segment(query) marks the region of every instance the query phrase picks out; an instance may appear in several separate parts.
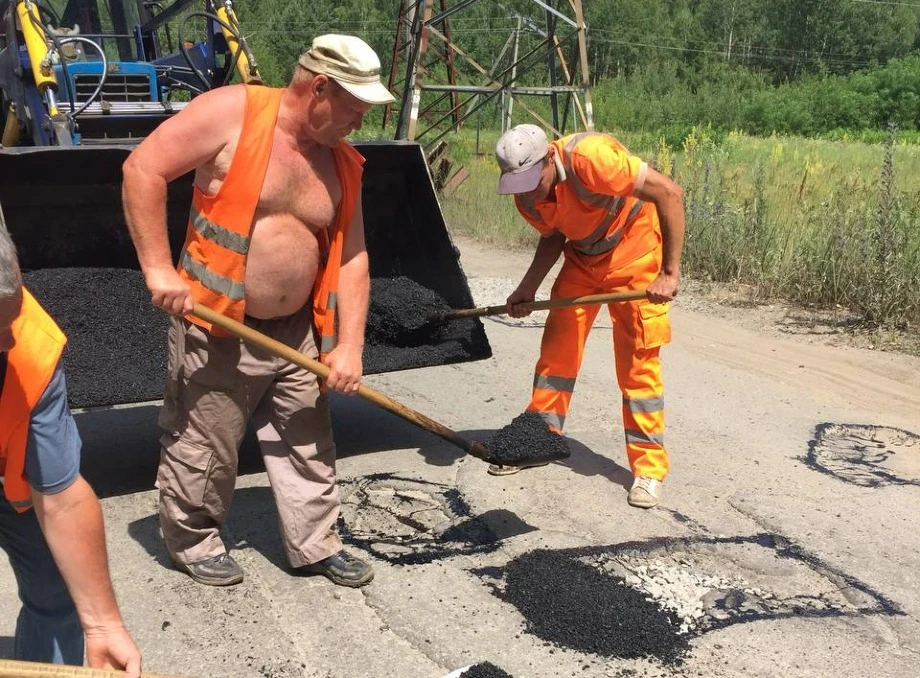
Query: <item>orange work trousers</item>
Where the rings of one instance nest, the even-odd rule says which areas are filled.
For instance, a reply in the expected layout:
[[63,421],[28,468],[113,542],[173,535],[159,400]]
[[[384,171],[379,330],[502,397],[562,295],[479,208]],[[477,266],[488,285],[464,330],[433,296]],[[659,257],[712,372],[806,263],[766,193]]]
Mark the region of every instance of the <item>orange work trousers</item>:
[[[663,480],[669,470],[669,460],[664,444],[664,411],[663,384],[659,354],[660,347],[670,341],[670,324],[667,314],[669,304],[654,304],[643,300],[634,302],[615,302],[607,305],[613,325],[613,341],[617,381],[622,395],[622,415],[627,456],[633,475]],[[554,308],[550,310],[542,338],[540,357],[536,365],[532,397],[528,410],[538,412],[553,431],[562,432],[583,357],[587,337],[601,306]],[[566,244],[564,263],[552,289],[552,299],[646,288],[660,272],[662,254],[659,235],[659,246],[631,261],[618,261],[617,249],[605,255],[585,257]]]

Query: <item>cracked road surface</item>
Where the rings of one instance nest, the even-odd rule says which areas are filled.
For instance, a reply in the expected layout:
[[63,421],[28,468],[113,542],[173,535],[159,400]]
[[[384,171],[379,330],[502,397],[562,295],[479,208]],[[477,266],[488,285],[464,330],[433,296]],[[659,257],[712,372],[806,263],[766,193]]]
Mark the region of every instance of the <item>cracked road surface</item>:
[[[348,547],[373,560],[377,578],[359,591],[336,587],[324,579],[293,576],[283,560],[270,488],[247,438],[242,473],[225,535],[247,576],[242,585],[227,589],[203,588],[170,567],[158,535],[152,471],[156,463],[155,406],[78,415],[85,441],[84,468],[95,485],[114,495],[103,499],[112,572],[126,621],[144,652],[146,670],[186,676],[304,678],[440,678],[463,667],[488,661],[516,678],[639,676],[885,676],[915,678],[920,660],[920,587],[916,585],[920,546],[915,526],[920,500],[920,359],[825,345],[813,338],[789,337],[739,321],[745,309],[699,312],[689,297],[674,304],[674,342],[664,350],[669,446],[673,463],[661,508],[645,512],[627,507],[625,458],[610,346],[609,319],[602,312],[589,341],[566,430],[572,455],[562,462],[504,477],[487,476],[483,463],[377,407],[357,399],[335,398],[333,409]],[[481,440],[508,423],[526,406],[539,344],[541,315],[514,321],[501,317],[483,320],[495,356],[487,361],[372,376],[367,384],[465,435]],[[506,595],[509,571],[519,578],[541,553],[564,564],[554,584],[552,623],[567,615],[589,633],[618,633],[596,605],[573,610],[566,599],[590,600],[564,579],[586,564],[657,601],[687,633],[682,663],[587,651],[624,643],[568,645],[554,641],[547,624]],[[529,253],[503,251],[456,239],[477,305],[501,304],[529,263]],[[6,563],[0,565],[0,610],[17,609],[15,585]],[[0,615],[0,656],[11,656],[15,617]]]

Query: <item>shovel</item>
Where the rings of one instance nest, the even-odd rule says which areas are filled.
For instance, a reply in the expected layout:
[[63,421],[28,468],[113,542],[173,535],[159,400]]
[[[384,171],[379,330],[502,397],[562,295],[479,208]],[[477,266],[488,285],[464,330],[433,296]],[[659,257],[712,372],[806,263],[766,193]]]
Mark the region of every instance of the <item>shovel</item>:
[[[520,306],[529,310],[543,310],[560,307],[580,306],[615,302],[640,300],[647,297],[646,290],[634,290],[630,291],[599,294],[520,303]],[[431,321],[444,321],[463,318],[499,315],[507,313],[507,304],[467,309],[452,310],[432,316]]]
[[[192,309],[191,314],[223,329],[242,339],[294,364],[323,379],[327,378],[330,370],[328,366],[243,324],[196,303]],[[488,452],[485,446],[478,442],[468,440],[441,424],[393,400],[387,396],[367,386],[360,384],[357,392],[359,396],[436,435],[462,449],[467,453],[477,458],[488,461]]]
[[[0,678],[123,678],[125,674],[123,671],[111,669],[97,669],[81,666],[59,665],[48,663],[12,660],[0,660]],[[170,676],[142,671],[142,678],[181,678],[178,676]]]

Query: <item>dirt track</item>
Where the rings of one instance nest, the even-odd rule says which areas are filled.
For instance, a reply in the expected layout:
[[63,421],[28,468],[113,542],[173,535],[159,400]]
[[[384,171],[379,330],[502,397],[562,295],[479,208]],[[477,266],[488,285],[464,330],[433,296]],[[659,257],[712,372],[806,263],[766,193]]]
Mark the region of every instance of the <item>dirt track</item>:
[[[608,318],[601,314],[592,334],[566,430],[572,454],[566,461],[501,479],[488,476],[481,461],[360,400],[337,398],[334,413],[348,542],[374,560],[378,578],[359,591],[337,589],[324,580],[293,577],[283,561],[268,484],[261,472],[241,476],[225,538],[248,575],[243,585],[225,590],[204,589],[170,568],[157,533],[154,492],[145,491],[104,500],[112,566],[122,606],[152,671],[193,676],[348,678],[439,678],[460,667],[488,661],[517,678],[637,676],[884,676],[915,678],[920,657],[920,594],[915,583],[920,546],[914,527],[920,501],[920,359],[825,344],[835,338],[784,334],[755,309],[724,310],[688,294],[674,306],[674,342],[664,350],[668,415],[667,442],[674,461],[661,508],[646,513],[628,507],[618,396],[613,380]],[[494,354],[491,360],[370,377],[368,384],[471,438],[484,439],[525,407],[539,344],[541,315],[516,321],[498,317],[484,321]],[[79,418],[89,460],[130,454],[155,460],[154,407]],[[499,251],[458,238],[464,268],[478,305],[501,303],[528,265],[528,253]],[[663,663],[682,647],[631,594],[637,591],[666,607],[689,627],[682,664]],[[0,609],[12,609],[16,599],[10,573],[0,571]],[[0,618],[0,656],[9,655],[14,619]],[[625,608],[634,625],[603,630]],[[641,639],[650,658],[629,658]],[[540,590],[543,604],[534,606],[525,593]]]

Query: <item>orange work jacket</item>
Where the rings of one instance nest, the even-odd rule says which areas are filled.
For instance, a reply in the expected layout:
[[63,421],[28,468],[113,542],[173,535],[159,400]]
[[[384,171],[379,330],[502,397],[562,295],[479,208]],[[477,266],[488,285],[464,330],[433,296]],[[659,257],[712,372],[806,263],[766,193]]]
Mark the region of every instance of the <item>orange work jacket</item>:
[[[189,217],[185,244],[179,260],[178,274],[189,284],[194,301],[242,323],[245,315],[245,271],[254,220],[272,148],[275,127],[283,89],[246,85],[247,103],[240,138],[225,180],[216,195],[207,195],[195,187]],[[314,322],[321,335],[321,352],[326,353],[334,347],[336,295],[343,245],[360,193],[364,158],[346,142],[342,141],[332,149],[342,193],[341,201],[330,233],[318,234],[321,260],[313,291]],[[226,335],[225,331],[195,317],[187,316],[188,320],[216,335]]]
[[18,513],[31,509],[31,489],[24,475],[26,450],[31,413],[41,398],[52,378],[66,343],[65,335],[29,292],[23,287],[23,301],[19,316],[12,322],[11,329],[15,344],[8,354],[6,373],[0,398],[0,473],[3,477],[4,492],[7,499]]
[[578,255],[585,257],[605,255],[615,250],[618,261],[631,261],[653,250],[660,241],[660,231],[655,206],[632,196],[635,186],[644,180],[648,165],[632,154],[615,138],[606,134],[589,132],[570,135],[551,142],[565,171],[565,179],[554,186],[555,200],[529,201],[521,195],[515,196],[516,206],[523,217],[544,236],[556,230],[567,238],[567,246]]

